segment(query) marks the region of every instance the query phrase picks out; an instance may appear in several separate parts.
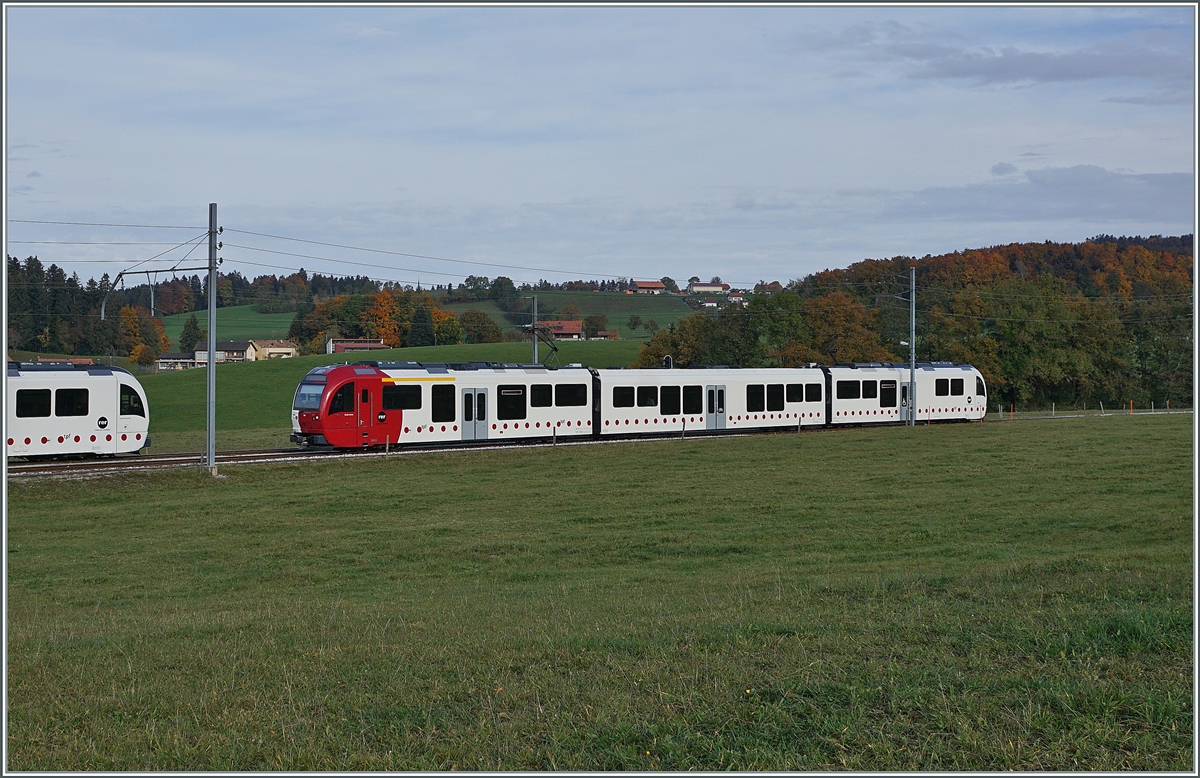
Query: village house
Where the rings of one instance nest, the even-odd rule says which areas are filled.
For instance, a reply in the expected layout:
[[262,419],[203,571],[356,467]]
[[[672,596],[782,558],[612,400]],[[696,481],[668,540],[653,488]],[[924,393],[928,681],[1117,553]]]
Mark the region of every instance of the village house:
[[634,281],[630,283],[632,291],[642,294],[664,294],[668,291],[664,284],[660,281]]
[[179,370],[195,368],[197,364],[194,352],[163,352],[157,357],[155,365],[157,370],[162,371]]
[[382,339],[339,339],[331,338],[327,340],[325,350],[327,354],[332,354],[385,349],[389,348]]
[[[223,342],[217,341],[215,345],[215,362],[243,362],[248,361],[247,352],[252,350],[252,344],[248,341],[229,341]],[[201,342],[196,344],[194,358],[197,366],[207,366],[208,350],[208,342]]]
[[248,352],[248,360],[255,361],[268,359],[289,358],[296,357],[298,353],[298,348],[296,344],[289,340],[268,339],[270,340],[251,340],[252,351]]
[[546,320],[538,323],[539,329],[548,330],[555,340],[580,340],[584,338],[582,321],[556,320]]
[[730,288],[730,284],[718,283],[691,282],[688,286],[688,294],[692,295],[707,294],[727,294]]

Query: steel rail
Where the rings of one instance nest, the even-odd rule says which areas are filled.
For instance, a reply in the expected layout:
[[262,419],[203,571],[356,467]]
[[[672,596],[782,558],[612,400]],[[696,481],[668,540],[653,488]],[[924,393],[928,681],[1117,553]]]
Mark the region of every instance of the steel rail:
[[[602,437],[511,439],[499,442],[494,439],[482,442],[460,441],[412,445],[388,450],[370,449],[299,448],[230,450],[216,453],[217,464],[257,464],[275,462],[311,462],[326,459],[354,459],[439,454],[460,451],[489,451],[509,449],[647,442],[680,439],[678,432],[664,433],[619,435],[611,434]],[[101,459],[21,461],[8,463],[9,477],[37,477],[99,475],[205,466],[205,452],[140,455],[122,455]],[[685,433],[688,440],[796,434],[795,426],[738,431],[718,430],[696,430]],[[904,427],[903,421],[884,424],[848,424],[828,426],[818,425],[802,428],[801,432],[825,432],[872,427]],[[991,424],[1090,417],[1080,415],[1062,415],[1007,420],[983,419],[979,423]],[[1134,412],[1134,416],[1172,413],[1191,414],[1191,409],[1150,414]],[[936,423],[973,423],[965,420],[947,420]]]

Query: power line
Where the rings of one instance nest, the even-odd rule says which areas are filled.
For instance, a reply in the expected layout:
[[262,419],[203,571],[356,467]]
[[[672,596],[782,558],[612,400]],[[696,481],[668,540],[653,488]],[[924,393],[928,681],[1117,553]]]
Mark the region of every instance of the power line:
[[225,247],[238,248],[266,253],[330,262],[348,265],[400,271],[419,274],[428,273],[433,275],[446,276],[459,279],[460,274],[416,269],[383,265],[345,260],[340,260],[324,257],[246,246],[238,244],[225,243]]
[[[565,271],[498,263],[463,260],[427,255],[353,246],[242,230],[225,227],[226,231],[263,237],[366,252],[413,258],[417,258],[461,264],[508,269],[515,269],[563,275],[574,275],[578,271]],[[594,275],[612,278],[624,278],[629,276],[600,273]]]
[[18,241],[10,240],[6,242],[10,244],[31,245],[37,244],[62,245],[175,245],[169,242],[147,242],[143,241],[135,242],[97,241]]
[[201,227],[170,225],[114,224],[116,223],[93,223],[62,221],[37,220],[9,219],[6,221],[17,223],[46,224],[84,226],[111,227],[142,228],[161,229],[205,229]]
[[[283,270],[290,270],[297,273],[301,268],[273,264],[259,263],[237,259],[228,259],[226,261],[232,264],[239,264]],[[365,276],[358,276],[379,283],[403,283],[415,285],[420,281],[387,279]],[[319,276],[319,273],[314,273],[313,276]],[[334,276],[327,276],[330,278],[337,278]],[[276,253],[285,253],[283,252],[273,252]]]

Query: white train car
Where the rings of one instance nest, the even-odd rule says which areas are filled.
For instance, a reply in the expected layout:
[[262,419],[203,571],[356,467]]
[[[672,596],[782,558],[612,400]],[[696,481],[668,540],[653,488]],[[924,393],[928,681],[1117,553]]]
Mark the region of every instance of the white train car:
[[909,398],[916,396],[916,422],[982,420],[986,411],[986,388],[981,374],[974,367],[946,362],[917,363],[915,374],[916,392],[911,391],[909,365],[897,363],[860,363],[826,368],[830,384],[829,423],[833,425],[902,422],[906,420]]
[[70,363],[10,363],[7,369],[7,382],[5,430],[6,456],[29,457],[95,456],[134,453],[150,446],[148,405],[143,388],[133,375],[122,368],[99,365],[77,366]]
[[716,367],[695,369],[610,369],[597,371],[602,389],[600,434],[682,433],[689,431],[741,430],[819,426],[825,423],[825,377],[820,368],[780,369],[745,369]]

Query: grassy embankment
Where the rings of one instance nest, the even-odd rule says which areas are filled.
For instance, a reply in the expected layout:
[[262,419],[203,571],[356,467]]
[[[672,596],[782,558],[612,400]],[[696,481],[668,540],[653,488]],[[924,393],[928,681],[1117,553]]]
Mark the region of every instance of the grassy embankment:
[[[411,348],[338,355],[322,355],[261,362],[220,364],[217,368],[217,446],[221,450],[286,447],[291,429],[291,405],[296,387],[306,372],[316,365],[365,359],[440,362],[498,361],[528,363],[531,359],[531,346],[527,342]],[[206,437],[206,372],[202,369],[138,375],[146,391],[150,409],[152,452],[203,451]],[[576,343],[559,343],[558,364],[579,363],[596,367],[627,365],[635,359],[639,345],[636,341],[599,341]],[[546,354],[544,344],[540,356]]]
[[[217,331],[219,341],[244,341],[252,339],[285,339],[295,313],[259,314],[256,305],[242,305],[217,309]],[[208,314],[207,309],[198,311],[163,317],[164,330],[170,340],[172,352],[179,349],[179,337],[185,323],[190,316],[196,315],[198,324],[202,328],[207,328]]]
[[884,429],[388,458],[369,461],[226,468],[216,481],[195,471],[9,485],[8,770],[688,769],[1190,770],[1193,746],[1191,418],[1179,415]]

